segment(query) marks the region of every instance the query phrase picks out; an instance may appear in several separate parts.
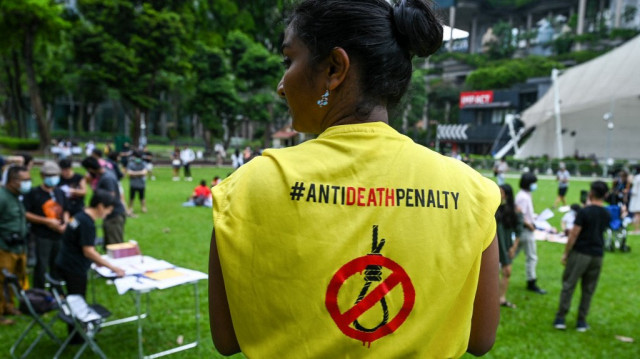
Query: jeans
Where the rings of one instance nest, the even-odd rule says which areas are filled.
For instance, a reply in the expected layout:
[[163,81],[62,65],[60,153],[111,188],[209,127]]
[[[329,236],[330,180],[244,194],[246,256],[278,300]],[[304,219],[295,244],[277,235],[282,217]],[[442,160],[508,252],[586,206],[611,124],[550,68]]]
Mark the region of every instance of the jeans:
[[575,251],[571,251],[568,256],[566,266],[563,273],[559,308],[556,316],[563,319],[569,311],[573,294],[578,281],[581,280],[581,298],[578,313],[578,321],[585,321],[589,310],[591,300],[595,291],[601,270],[604,257],[592,256]]
[[33,279],[34,283],[33,284],[34,288],[45,289],[45,274],[48,270],[53,277],[57,278],[57,271],[55,261],[62,242],[60,239],[51,239],[43,237],[36,237],[36,264],[34,270]]

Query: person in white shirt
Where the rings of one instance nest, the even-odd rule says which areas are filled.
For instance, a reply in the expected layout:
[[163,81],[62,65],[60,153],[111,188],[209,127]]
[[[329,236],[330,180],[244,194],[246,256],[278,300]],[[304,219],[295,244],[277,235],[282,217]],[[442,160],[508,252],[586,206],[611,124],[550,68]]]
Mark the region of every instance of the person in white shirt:
[[566,205],[566,201],[565,197],[568,190],[569,184],[570,174],[563,162],[559,162],[559,169],[556,176],[558,183],[558,196],[553,205],[554,209],[560,202],[564,206]]
[[188,181],[192,181],[192,178],[190,168],[190,164],[196,159],[194,151],[187,146],[186,145],[180,153],[180,159],[182,163],[184,170],[184,175],[186,180]]
[[537,177],[531,172],[527,172],[522,174],[520,181],[520,190],[516,196],[515,203],[522,213],[524,223],[516,255],[523,249],[526,257],[525,265],[527,284],[527,290],[535,292],[539,294],[547,294],[545,290],[537,286],[536,268],[538,259],[537,254],[537,247],[534,235],[535,226],[534,223],[534,210],[531,193],[537,189]]
[[569,211],[562,217],[561,221],[561,225],[563,232],[566,236],[568,236],[570,231],[573,227],[576,216],[581,207],[579,204],[572,204]]

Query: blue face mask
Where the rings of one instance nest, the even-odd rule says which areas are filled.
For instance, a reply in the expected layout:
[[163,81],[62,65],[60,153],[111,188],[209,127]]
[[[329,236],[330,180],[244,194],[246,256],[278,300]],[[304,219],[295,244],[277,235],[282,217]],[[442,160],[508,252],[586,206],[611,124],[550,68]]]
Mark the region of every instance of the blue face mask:
[[52,188],[58,185],[60,181],[60,176],[53,176],[49,177],[45,177],[43,181],[46,186]]
[[534,192],[537,188],[537,183],[534,183],[530,185],[530,192]]
[[31,180],[27,180],[25,181],[21,181],[19,190],[21,194],[26,194],[31,190],[32,184]]

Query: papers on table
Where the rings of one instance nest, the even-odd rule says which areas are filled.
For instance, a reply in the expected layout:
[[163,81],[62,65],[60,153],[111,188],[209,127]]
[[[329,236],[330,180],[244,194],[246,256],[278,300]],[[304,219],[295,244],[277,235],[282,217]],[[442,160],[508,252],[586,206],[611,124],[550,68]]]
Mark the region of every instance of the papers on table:
[[[166,261],[153,258],[154,257],[135,255],[137,256],[124,257],[115,259],[105,255],[101,256],[110,263],[124,270],[127,276],[131,275],[142,274],[146,272],[151,272],[173,268],[176,266]],[[112,278],[116,276],[111,270],[105,267],[99,267],[92,263],[92,268],[99,274],[104,277]]]
[[[175,266],[167,261],[155,259],[151,256],[137,256],[125,257],[116,259],[105,256],[102,257],[115,266],[122,268],[125,272],[125,277],[115,279],[114,283],[119,294],[121,295],[132,289],[138,291],[147,291],[155,289],[163,289],[208,278],[207,274],[200,272]],[[106,267],[98,267],[93,264],[92,267],[97,273],[104,277],[113,278],[116,274]]]

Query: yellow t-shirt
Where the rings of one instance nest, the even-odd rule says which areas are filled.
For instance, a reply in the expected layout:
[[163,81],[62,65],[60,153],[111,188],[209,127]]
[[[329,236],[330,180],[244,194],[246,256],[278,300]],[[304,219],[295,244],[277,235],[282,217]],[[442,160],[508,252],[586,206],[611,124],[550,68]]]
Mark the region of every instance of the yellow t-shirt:
[[254,159],[213,189],[213,214],[216,237],[233,324],[241,349],[248,358],[393,358],[407,357],[428,358],[459,357],[466,351],[482,253],[495,237],[494,213],[500,202],[499,190],[495,184],[461,162],[441,155],[416,144],[384,123],[332,126],[317,138],[291,148],[264,151],[263,156]]

